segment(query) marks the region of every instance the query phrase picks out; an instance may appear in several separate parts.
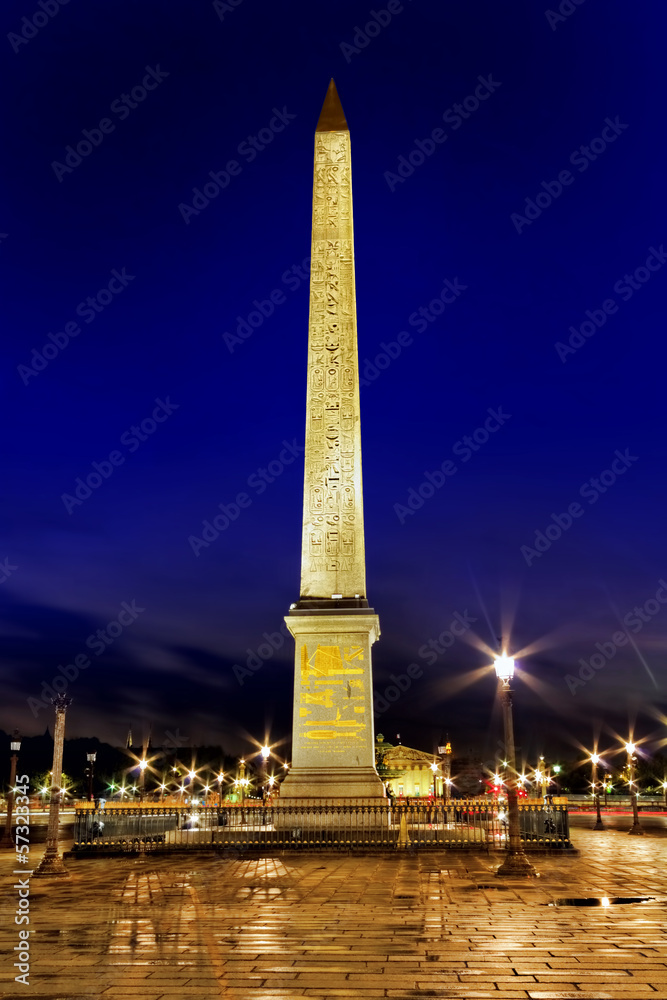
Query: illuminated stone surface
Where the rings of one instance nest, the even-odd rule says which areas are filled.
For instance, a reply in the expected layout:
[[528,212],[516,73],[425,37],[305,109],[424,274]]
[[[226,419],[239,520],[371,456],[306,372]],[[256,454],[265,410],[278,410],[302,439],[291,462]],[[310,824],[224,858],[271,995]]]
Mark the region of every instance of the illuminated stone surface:
[[375,770],[372,690],[371,647],[379,635],[379,620],[366,600],[359,392],[353,236],[350,135],[333,79],[326,95],[315,136],[307,390],[302,551],[300,600],[285,621],[295,639],[295,675],[291,771],[281,786],[282,799],[385,799],[384,787]]
[[541,878],[499,887],[492,873],[494,857],[447,852],[378,856],[302,855],[296,852],[263,859],[251,854],[232,861],[198,855],[69,861],[71,880],[31,883],[31,971],[29,988],[14,983],[11,952],[19,936],[10,914],[14,909],[13,852],[0,852],[6,918],[2,923],[1,995],[77,1000],[85,996],[155,1000],[184,997],[266,1000],[277,998],[458,998],[491,997],[495,1000],[547,1000],[559,997],[667,1000],[667,931],[662,903],[603,908],[558,908],[544,905],[561,896],[664,894],[667,865],[667,840],[656,835],[630,839],[625,832],[574,830],[579,857],[538,857]]
[[362,488],[359,390],[353,233],[350,137],[335,86],[331,80],[315,136],[308,355],[308,374],[301,581],[301,598],[331,599],[332,594],[366,597]]

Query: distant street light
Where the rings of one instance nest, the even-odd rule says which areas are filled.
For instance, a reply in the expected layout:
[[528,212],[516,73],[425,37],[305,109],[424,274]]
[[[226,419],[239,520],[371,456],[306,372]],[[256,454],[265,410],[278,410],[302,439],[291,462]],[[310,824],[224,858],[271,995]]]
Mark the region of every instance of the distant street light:
[[512,695],[510,682],[514,674],[514,660],[504,652],[494,660],[494,664],[499,683],[499,693],[503,710],[504,733],[506,753],[508,764],[507,789],[508,807],[508,854],[506,859],[495,873],[500,876],[524,876],[537,874],[524,852],[520,836],[518,800],[518,785],[516,767],[512,709]]
[[96,752],[87,753],[88,768],[87,769],[89,782],[88,795],[89,801],[94,801],[93,788],[94,766],[96,759]]
[[591,755],[592,773],[592,785],[594,798],[594,802],[596,810],[596,821],[593,827],[594,830],[600,830],[605,828],[601,817],[600,802],[598,779],[598,764],[602,762],[602,758],[595,752]]
[[630,741],[624,744],[624,748],[627,754],[628,780],[631,796],[633,811],[633,825],[628,833],[632,835],[644,835],[644,831],[639,821],[638,806],[636,784],[634,780],[635,773],[634,769],[636,745]]
[[[139,793],[140,801],[143,802],[145,793],[145,773],[148,766],[148,761],[143,757],[139,762],[139,768],[140,772],[139,781]],[[136,792],[136,785],[134,789]]]
[[267,794],[267,781],[268,763],[271,752],[269,745],[262,746],[260,751],[262,759],[262,797],[264,801]]
[[9,788],[6,801],[6,821],[5,828],[2,839],[2,846],[9,846],[13,843],[11,835],[15,790],[15,783],[18,759],[18,753],[21,747],[21,743],[18,730],[15,730],[10,742],[10,749],[12,753],[10,760],[10,777]]
[[240,776],[238,780],[239,781],[241,800],[241,804],[244,805],[245,795],[245,787],[247,783],[245,776],[246,763],[244,758],[241,758],[239,762],[239,774]]
[[433,798],[435,799],[437,796],[437,789],[436,778],[438,770],[438,765],[434,760],[430,765],[430,769],[432,770],[433,782],[432,789],[433,787]]

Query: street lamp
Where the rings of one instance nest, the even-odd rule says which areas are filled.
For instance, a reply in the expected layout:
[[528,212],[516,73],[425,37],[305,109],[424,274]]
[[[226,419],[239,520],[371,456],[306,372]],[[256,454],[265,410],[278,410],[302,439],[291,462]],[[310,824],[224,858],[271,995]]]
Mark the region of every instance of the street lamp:
[[449,787],[451,784],[451,765],[452,749],[451,742],[446,741],[445,746],[438,746],[438,753],[445,756],[442,762],[443,784],[443,800],[446,807],[449,796]]
[[267,792],[266,787],[268,762],[271,752],[270,747],[267,745],[262,746],[260,751],[262,759],[262,798],[265,799]]
[[245,793],[245,786],[247,782],[245,776],[246,763],[244,758],[241,758],[239,762],[239,773],[240,775],[239,780],[241,800],[241,804],[244,805]]
[[89,796],[88,794],[89,801],[94,801],[93,789],[94,766],[96,759],[96,752],[87,753],[88,769],[87,767],[89,782]]
[[220,772],[217,777],[219,796],[219,807],[223,806],[222,805],[222,783],[224,779],[224,773]]
[[11,832],[13,813],[15,790],[14,791],[18,758],[18,752],[20,751],[21,743],[18,730],[15,730],[10,741],[10,748],[12,752],[10,759],[10,780],[6,808],[6,822],[2,840],[3,845],[12,845]]
[[630,741],[624,744],[624,748],[627,754],[628,777],[628,781],[630,789],[633,811],[633,825],[628,833],[634,835],[643,835],[644,831],[639,821],[638,806],[636,786],[634,779],[634,766],[636,745]]
[[546,800],[550,778],[544,756],[542,754],[540,757],[539,771],[542,790],[542,796],[543,800]]
[[144,799],[145,789],[145,774],[148,763],[144,757],[139,761],[140,777],[139,783],[140,793],[140,800],[142,803]]
[[602,758],[595,751],[591,756],[590,760],[592,765],[592,783],[595,807],[596,807],[596,821],[593,827],[594,830],[600,830],[605,828],[602,820],[600,808],[600,799],[598,781],[598,764],[602,762]]
[[54,749],[49,817],[45,852],[39,864],[32,877],[70,877],[58,850],[59,820],[60,804],[63,792],[62,785],[62,761],[64,741],[66,711],[73,699],[58,693],[51,701],[55,708],[56,716],[54,731]]
[[500,876],[532,876],[537,874],[524,852],[520,836],[518,797],[518,785],[516,768],[512,710],[512,696],[510,682],[514,674],[514,659],[503,653],[495,659],[494,664],[499,683],[499,693],[503,710],[504,733],[506,753],[508,764],[507,787],[508,811],[508,856],[495,873]]
[[430,769],[432,770],[433,782],[433,798],[435,799],[437,796],[437,790],[436,779],[438,768],[437,762],[433,761],[430,765]]

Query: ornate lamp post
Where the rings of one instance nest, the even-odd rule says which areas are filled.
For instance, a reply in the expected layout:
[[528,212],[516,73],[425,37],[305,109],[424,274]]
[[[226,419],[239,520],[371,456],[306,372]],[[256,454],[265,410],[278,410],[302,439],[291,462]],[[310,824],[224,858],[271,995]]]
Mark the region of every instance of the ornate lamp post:
[[246,762],[242,757],[239,762],[239,783],[241,800],[241,804],[244,805],[245,795],[245,790],[246,780],[245,776]]
[[644,831],[639,821],[638,807],[636,785],[634,778],[634,766],[636,745],[631,742],[627,742],[624,747],[627,753],[628,779],[631,795],[633,811],[633,825],[628,832],[632,835],[643,835]]
[[432,770],[433,782],[433,799],[435,800],[437,796],[437,779],[438,765],[434,760],[430,765],[430,769]]
[[596,807],[596,821],[593,827],[594,830],[600,830],[605,828],[602,820],[600,806],[600,798],[598,780],[598,773],[597,768],[602,759],[595,751],[591,756],[592,772],[592,783],[595,807]]
[[222,805],[222,783],[224,779],[224,774],[222,771],[217,775],[218,789],[218,802],[220,808]]
[[6,821],[5,828],[2,839],[2,845],[10,845],[13,843],[11,834],[14,800],[14,790],[18,759],[18,752],[20,751],[21,743],[18,730],[15,730],[10,742],[10,748],[12,752],[10,759],[10,776],[9,789],[7,797],[6,812]]
[[145,788],[145,774],[148,763],[146,759],[143,756],[139,763],[140,774],[139,785],[139,792],[140,802],[144,802]]
[[451,744],[448,740],[443,747],[438,747],[438,751],[441,755],[445,755],[442,763],[443,781],[443,800],[446,807],[448,803],[450,793],[451,777],[451,763],[452,749]]
[[518,800],[518,784],[516,768],[512,710],[512,695],[510,683],[514,673],[514,660],[505,653],[495,658],[495,667],[499,682],[499,690],[503,711],[504,733],[506,755],[508,762],[507,792],[508,806],[508,856],[495,873],[499,876],[535,876],[537,872],[524,853],[520,835]]
[[89,792],[88,797],[90,802],[94,801],[93,789],[94,767],[96,759],[96,752],[87,753],[88,768],[87,768],[89,783]]
[[262,797],[266,798],[267,768],[271,751],[269,745],[265,745],[261,747],[262,767]]
[[550,778],[544,756],[542,754],[539,759],[539,770],[536,771],[536,778],[539,773],[539,780],[541,783],[542,799],[546,800]]
[[190,803],[192,806],[195,793],[195,784],[196,772],[193,767],[188,774],[190,781],[189,792],[190,790]]
[[49,817],[45,853],[32,877],[70,877],[58,849],[59,821],[60,804],[62,795],[62,762],[64,739],[66,711],[73,699],[58,693],[52,700],[56,713],[56,720],[54,732],[54,749]]

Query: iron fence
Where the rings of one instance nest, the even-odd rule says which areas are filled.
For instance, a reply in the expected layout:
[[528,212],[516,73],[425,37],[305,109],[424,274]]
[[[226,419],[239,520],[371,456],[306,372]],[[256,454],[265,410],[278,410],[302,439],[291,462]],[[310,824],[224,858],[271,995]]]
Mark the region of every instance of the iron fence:
[[[496,802],[471,799],[444,803],[359,805],[345,804],[300,805],[296,802],[270,805],[226,805],[219,807],[108,806],[103,808],[82,807],[76,810],[73,852],[83,852],[242,848],[305,849],[325,849],[474,848],[486,850],[504,850],[507,846],[507,814]],[[562,805],[519,806],[522,841],[527,848],[570,848],[567,807]]]

